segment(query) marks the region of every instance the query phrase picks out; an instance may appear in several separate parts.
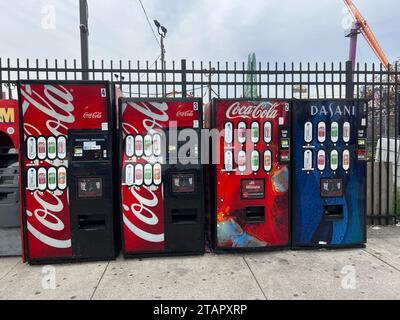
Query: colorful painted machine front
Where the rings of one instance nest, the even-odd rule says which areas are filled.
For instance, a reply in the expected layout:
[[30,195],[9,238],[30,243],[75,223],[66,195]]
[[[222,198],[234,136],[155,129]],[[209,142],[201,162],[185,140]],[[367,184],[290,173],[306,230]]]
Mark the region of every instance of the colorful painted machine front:
[[366,191],[366,144],[367,126],[366,111],[367,105],[366,101],[350,100],[320,100],[302,101],[294,101],[293,108],[294,175],[292,196],[293,216],[293,247],[339,247],[362,246],[366,241],[365,195]]
[[290,103],[285,101],[261,100],[257,101],[241,100],[223,100],[215,99],[212,108],[213,127],[219,130],[220,134],[217,159],[218,163],[213,166],[212,174],[214,182],[213,200],[214,206],[213,212],[214,218],[213,231],[214,249],[218,251],[229,250],[269,249],[289,246],[289,186],[290,164],[290,132],[289,121]]
[[48,263],[65,261],[110,259],[116,256],[116,247],[114,237],[115,219],[118,215],[114,207],[113,194],[113,178],[112,165],[113,157],[112,134],[113,130],[111,106],[110,87],[109,82],[37,82],[23,81],[19,85],[21,124],[21,139],[22,209],[24,225],[25,247],[27,258],[30,263]]
[[204,252],[204,198],[203,167],[200,162],[200,131],[202,124],[202,99],[166,99],[120,99],[121,160],[121,184],[123,249],[125,256],[200,254]]

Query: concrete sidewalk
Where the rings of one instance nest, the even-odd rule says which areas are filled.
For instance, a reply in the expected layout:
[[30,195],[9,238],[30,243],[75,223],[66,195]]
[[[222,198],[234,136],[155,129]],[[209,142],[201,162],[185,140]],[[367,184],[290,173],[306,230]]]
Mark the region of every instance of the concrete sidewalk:
[[[225,255],[207,254],[201,257],[180,257],[124,260],[120,257],[115,261],[96,263],[57,265],[52,269],[22,264],[19,258],[0,258],[0,299],[400,299],[400,227],[391,227],[378,230],[369,229],[369,241],[366,249],[327,251],[287,251],[268,253]],[[46,279],[55,280],[46,283]],[[49,289],[49,283],[54,285]]]

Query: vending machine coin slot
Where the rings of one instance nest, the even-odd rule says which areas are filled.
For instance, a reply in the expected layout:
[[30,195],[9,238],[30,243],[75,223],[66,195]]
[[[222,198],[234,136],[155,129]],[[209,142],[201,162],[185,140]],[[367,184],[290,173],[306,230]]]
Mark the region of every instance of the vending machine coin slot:
[[324,206],[324,212],[325,220],[330,220],[328,221],[335,220],[342,220],[343,218],[343,205],[328,205]]
[[245,210],[246,214],[246,218],[247,222],[251,224],[256,223],[261,223],[265,222],[265,207],[263,206],[254,206],[250,207],[246,207]]

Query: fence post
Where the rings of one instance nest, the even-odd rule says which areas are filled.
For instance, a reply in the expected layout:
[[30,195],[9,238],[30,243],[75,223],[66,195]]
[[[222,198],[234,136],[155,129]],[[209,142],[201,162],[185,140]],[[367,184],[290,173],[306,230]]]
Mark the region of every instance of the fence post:
[[182,86],[181,84],[182,97],[187,97],[187,91],[186,74],[186,59],[182,59],[181,62],[181,78]]
[[354,85],[353,70],[352,61],[346,61],[346,99],[353,99],[354,97]]

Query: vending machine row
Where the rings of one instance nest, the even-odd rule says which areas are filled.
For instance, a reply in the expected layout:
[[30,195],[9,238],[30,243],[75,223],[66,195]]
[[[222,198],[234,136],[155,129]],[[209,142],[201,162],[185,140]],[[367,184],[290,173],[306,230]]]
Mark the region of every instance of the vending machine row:
[[[115,93],[108,82],[56,81],[21,81],[19,86],[21,161],[21,205],[24,254],[30,264],[114,259],[121,245],[125,257],[200,254],[205,252],[205,235],[210,234],[210,247],[217,252],[230,252],[278,249],[363,246],[366,240],[365,226],[366,112],[367,102],[359,100],[324,100],[214,99],[210,108],[209,127],[218,133],[217,144],[209,146],[201,131],[203,127],[203,104],[201,99],[183,98],[141,99],[120,98],[116,104]],[[206,156],[211,165],[204,163]],[[202,157],[205,150],[211,153]]]

